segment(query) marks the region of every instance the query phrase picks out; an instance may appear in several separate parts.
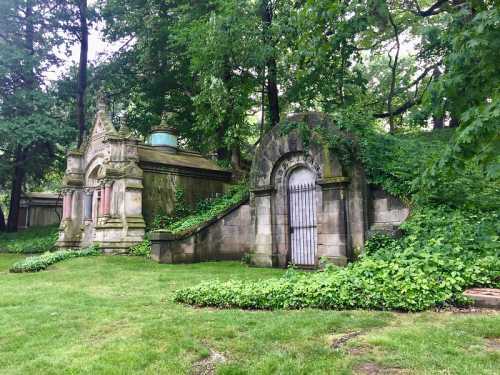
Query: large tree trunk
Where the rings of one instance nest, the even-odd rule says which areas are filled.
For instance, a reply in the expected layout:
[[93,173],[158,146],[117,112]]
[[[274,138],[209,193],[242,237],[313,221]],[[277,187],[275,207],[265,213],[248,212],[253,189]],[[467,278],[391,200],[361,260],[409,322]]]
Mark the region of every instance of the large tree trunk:
[[76,112],[79,132],[78,139],[78,147],[82,144],[86,126],[85,122],[85,93],[87,85],[87,72],[88,50],[88,36],[87,13],[87,0],[79,0],[79,7],[80,29],[80,53],[78,77],[77,100],[77,110]]
[[14,166],[13,176],[11,188],[11,194],[9,215],[8,216],[7,231],[12,232],[17,231],[18,225],[22,188],[25,176],[25,171],[23,166],[24,162],[24,154],[19,145],[16,154],[16,158]]
[[[11,192],[8,218],[7,225],[7,231],[13,232],[17,231],[20,207],[21,194],[26,172],[24,168],[25,156],[25,152],[20,144],[16,148],[14,160],[14,166],[11,185]],[[34,40],[35,30],[34,25],[33,4],[31,0],[26,1],[25,18],[26,25],[25,30],[25,45],[30,55],[34,55]],[[27,62],[24,74],[25,79],[23,85],[27,91],[34,92],[36,88],[36,84],[35,72],[30,62]],[[29,105],[22,110],[27,115],[33,110]]]
[[0,232],[6,231],[5,230],[6,228],[5,223],[5,219],[3,211],[1,205],[0,208]]
[[225,143],[225,134],[230,125],[227,113],[231,113],[234,104],[232,99],[231,91],[232,67],[228,56],[225,56],[224,61],[224,67],[222,79],[223,83],[227,90],[229,95],[227,101],[227,107],[226,114],[220,124],[218,128],[216,133],[217,141],[217,156],[218,160],[229,160],[231,156],[230,151]]
[[[279,123],[280,119],[279,100],[279,93],[277,85],[277,65],[275,56],[271,56],[266,60],[267,72],[267,80],[266,85],[269,109],[269,116],[270,126],[272,127]],[[273,47],[270,32],[270,27],[272,23],[273,15],[273,10],[269,0],[262,0],[261,7],[261,16],[263,24],[263,34],[264,44],[271,48]]]

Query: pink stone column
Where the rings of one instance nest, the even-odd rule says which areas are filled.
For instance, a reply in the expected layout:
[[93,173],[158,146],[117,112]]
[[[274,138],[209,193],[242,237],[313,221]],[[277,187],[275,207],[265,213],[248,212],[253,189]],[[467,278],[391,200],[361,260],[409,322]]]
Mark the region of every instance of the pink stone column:
[[64,193],[63,204],[63,219],[70,219],[71,217],[72,203],[72,193],[71,191],[67,191]]
[[104,216],[108,216],[110,215],[111,195],[111,183],[106,183],[104,192],[105,191],[104,210]]
[[105,216],[104,215],[104,209],[105,203],[104,205],[105,199],[105,190],[104,186],[101,186],[100,191],[99,209],[98,214],[99,212],[99,217]]

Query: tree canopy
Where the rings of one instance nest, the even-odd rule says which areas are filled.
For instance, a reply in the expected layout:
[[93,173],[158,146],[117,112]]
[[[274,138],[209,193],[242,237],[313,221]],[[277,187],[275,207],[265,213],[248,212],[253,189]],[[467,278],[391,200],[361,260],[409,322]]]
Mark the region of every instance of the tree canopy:
[[[92,113],[94,95],[86,95],[86,90],[105,89],[111,97],[115,114],[138,134],[144,136],[159,122],[163,112],[173,112],[183,146],[206,153],[216,153],[221,161],[231,162],[235,168],[243,168],[263,132],[285,119],[288,112],[310,110],[328,112],[338,126],[361,136],[376,129],[396,133],[412,132],[445,127],[456,128],[440,158],[421,178],[432,189],[436,174],[445,170],[452,174],[470,162],[482,168],[484,179],[499,178],[500,70],[500,18],[498,2],[491,0],[356,0],[348,2],[333,0],[202,0],[103,0],[87,9],[87,1],[4,0],[0,7],[0,187],[10,195],[9,220],[13,229],[20,192],[29,181],[38,180],[50,168],[60,168],[58,162],[66,149],[80,143]],[[102,26],[104,39],[121,46],[111,58],[87,70],[86,29],[97,18]],[[46,72],[61,62],[54,51],[76,44],[80,46],[80,62],[56,82],[48,82]]]

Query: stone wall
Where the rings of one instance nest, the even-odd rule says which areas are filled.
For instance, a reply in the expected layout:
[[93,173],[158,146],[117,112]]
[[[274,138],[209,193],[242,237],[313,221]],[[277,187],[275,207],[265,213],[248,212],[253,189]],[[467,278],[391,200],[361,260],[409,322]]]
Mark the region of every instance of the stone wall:
[[187,263],[216,260],[240,260],[245,253],[252,251],[253,247],[252,231],[250,229],[251,217],[249,204],[246,202],[228,210],[209,222],[185,234],[175,235],[159,231],[150,233],[149,237],[152,242],[152,259],[161,263]]
[[389,234],[394,234],[398,227],[408,216],[410,212],[409,208],[405,206],[402,201],[379,188],[371,186],[369,190],[368,211],[368,219],[370,232],[385,232]]
[[23,229],[35,226],[46,226],[60,223],[62,216],[62,197],[55,193],[50,193],[42,192],[40,193],[27,193],[22,196],[20,204],[20,209],[18,223],[18,228]]
[[229,178],[225,181],[221,181],[213,178],[209,175],[205,177],[195,177],[173,171],[149,171],[143,163],[141,166],[145,168],[143,183],[144,187],[143,194],[143,205],[142,210],[145,221],[149,225],[157,214],[171,214],[174,208],[176,189],[183,189],[185,200],[187,205],[192,208],[202,199],[225,193],[229,185]]

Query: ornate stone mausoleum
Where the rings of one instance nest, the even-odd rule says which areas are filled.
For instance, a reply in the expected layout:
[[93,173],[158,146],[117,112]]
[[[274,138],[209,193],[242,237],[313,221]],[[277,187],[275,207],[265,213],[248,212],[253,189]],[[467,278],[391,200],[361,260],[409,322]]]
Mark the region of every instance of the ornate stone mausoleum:
[[106,252],[118,253],[127,251],[129,247],[144,240],[146,224],[151,223],[156,214],[168,214],[173,210],[176,190],[182,187],[188,204],[194,204],[202,198],[224,193],[231,180],[231,172],[221,168],[214,162],[197,153],[182,151],[178,149],[175,131],[167,125],[168,117],[158,128],[154,129],[147,145],[137,138],[123,125],[118,131],[113,125],[104,103],[99,103],[98,113],[88,139],[80,148],[68,154],[67,167],[63,183],[63,209],[58,246],[64,248],[86,247],[91,244],[97,244]]

